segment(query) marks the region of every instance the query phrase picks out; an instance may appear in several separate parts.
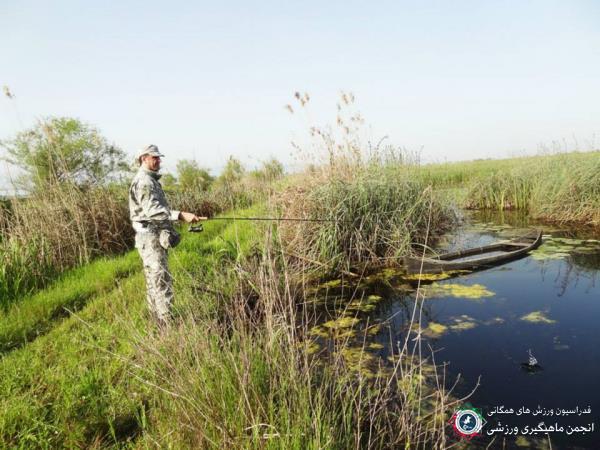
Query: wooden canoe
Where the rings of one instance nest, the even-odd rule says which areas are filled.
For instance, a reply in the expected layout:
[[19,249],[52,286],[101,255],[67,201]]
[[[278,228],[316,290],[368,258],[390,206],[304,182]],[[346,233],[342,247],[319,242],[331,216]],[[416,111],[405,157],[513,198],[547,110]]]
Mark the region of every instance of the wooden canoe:
[[489,245],[462,250],[438,255],[431,257],[404,257],[404,263],[407,273],[412,274],[432,274],[460,270],[472,270],[494,266],[523,256],[540,245],[542,240],[542,231],[538,230],[508,241],[504,241]]

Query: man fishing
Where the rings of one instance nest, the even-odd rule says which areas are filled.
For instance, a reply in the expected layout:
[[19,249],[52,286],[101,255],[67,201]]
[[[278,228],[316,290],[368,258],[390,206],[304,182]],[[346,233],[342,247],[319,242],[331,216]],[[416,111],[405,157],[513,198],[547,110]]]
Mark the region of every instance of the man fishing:
[[143,262],[146,284],[148,308],[160,326],[166,326],[171,318],[171,309],[174,295],[172,278],[168,266],[168,249],[176,246],[179,242],[180,236],[174,228],[172,222],[177,220],[181,220],[190,223],[209,219],[189,212],[171,210],[167,203],[165,195],[159,180],[161,176],[159,173],[162,154],[155,145],[149,145],[140,151],[137,156],[137,160],[140,167],[132,181],[129,192],[129,205],[131,222],[136,233],[135,244]]

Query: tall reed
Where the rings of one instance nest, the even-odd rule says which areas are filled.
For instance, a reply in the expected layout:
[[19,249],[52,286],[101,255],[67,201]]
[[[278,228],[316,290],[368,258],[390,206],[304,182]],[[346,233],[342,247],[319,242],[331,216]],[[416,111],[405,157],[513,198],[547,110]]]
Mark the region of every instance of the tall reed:
[[[308,144],[295,146],[305,159],[311,150],[317,153],[315,163],[296,178],[296,182],[279,197],[279,209],[284,216],[318,219],[300,226],[285,223],[283,231],[288,253],[317,262],[325,267],[345,270],[357,264],[393,264],[398,257],[409,252],[412,243],[423,243],[427,230],[433,236],[453,224],[455,216],[451,208],[436,195],[428,181],[420,172],[420,154],[387,144],[384,137],[374,146],[365,128],[363,116],[355,110],[354,95],[342,92],[338,103],[335,125],[310,126]],[[295,93],[298,111],[306,110],[310,101],[308,94]],[[291,113],[297,111],[289,106]]]
[[0,253],[4,259],[4,270],[10,272],[10,280],[4,276],[0,281],[0,288],[5,294],[6,301],[11,301],[44,284],[66,268],[86,263],[96,256],[120,253],[132,247],[133,233],[129,221],[125,192],[117,188],[104,187],[86,190],[67,183],[48,185],[46,189],[37,191],[29,197],[12,199],[10,213],[5,213],[3,221],[7,224],[4,229],[4,235],[0,245]]
[[576,152],[543,156],[531,158],[521,158],[503,161],[503,166],[507,166],[506,170],[499,171],[491,175],[479,174],[473,178],[468,188],[465,204],[467,208],[504,210],[513,209],[527,211],[535,217],[562,223],[570,222],[597,226],[600,222],[600,152],[580,153]]
[[416,176],[417,167],[377,161],[346,167],[344,171],[328,170],[311,177],[307,174],[303,179],[303,187],[293,187],[281,196],[280,203],[285,215],[296,217],[306,217],[325,221],[297,225],[287,224],[284,230],[289,252],[335,267],[348,269],[352,265],[371,263],[394,263],[394,258],[410,252],[411,243],[423,243],[429,223],[429,231],[433,236],[453,224],[454,216],[452,209],[440,201],[432,190]]

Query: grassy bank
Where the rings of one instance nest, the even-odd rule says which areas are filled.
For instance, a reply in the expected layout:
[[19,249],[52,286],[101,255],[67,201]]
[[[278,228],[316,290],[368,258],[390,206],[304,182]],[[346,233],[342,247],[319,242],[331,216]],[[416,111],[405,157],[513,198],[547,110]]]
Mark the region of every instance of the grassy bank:
[[[132,374],[137,343],[154,332],[154,327],[146,315],[144,284],[137,255],[133,252],[117,259],[101,261],[74,271],[49,289],[41,291],[30,301],[23,302],[20,308],[12,310],[14,326],[7,316],[3,317],[4,330],[10,330],[12,335],[29,337],[19,348],[7,348],[0,362],[2,400],[0,420],[0,447],[42,448],[73,447],[85,448],[122,444],[145,427],[142,415],[154,397],[155,392],[136,381]],[[186,273],[197,269],[204,254],[210,254],[222,239],[217,236],[227,224],[210,223],[204,236],[187,235],[186,245],[195,249],[192,255],[183,249],[171,255],[171,263],[178,280],[186,279]],[[78,315],[52,314],[44,318],[45,335],[31,336],[32,325],[38,318],[39,305],[51,305],[55,312],[61,310],[54,300],[80,297],[83,289],[88,299],[80,305]],[[180,305],[192,294],[188,283],[178,284]],[[131,272],[119,279],[101,280],[102,273],[113,275],[124,268]]]
[[[444,406],[448,400],[443,392],[428,398],[427,418],[419,418],[421,394],[425,391],[423,378],[399,360],[380,380],[368,380],[348,368],[344,359],[332,359],[325,367],[318,358],[310,356],[308,333],[297,305],[304,294],[285,258],[277,229],[271,227],[261,228],[250,222],[208,222],[204,234],[185,234],[181,245],[170,256],[171,268],[177,283],[176,325],[165,334],[158,333],[146,311],[142,276],[135,253],[89,265],[41,292],[21,305],[23,317],[36,314],[34,304],[53,304],[54,298],[68,298],[88,289],[76,315],[48,314],[43,326],[45,333],[23,339],[19,347],[7,348],[0,360],[0,446],[8,448],[341,448],[411,444],[417,447],[434,442],[443,443]],[[16,335],[26,336],[33,322],[21,321]],[[100,273],[114,274],[126,267],[120,279],[101,280]],[[240,211],[239,215],[259,215],[263,210]]]
[[528,212],[533,217],[559,223],[569,223],[600,226],[600,151],[586,153],[576,152],[531,157],[454,163],[425,166],[421,168],[420,175],[424,181],[439,189],[455,189],[455,197],[464,207],[476,209],[511,210],[520,210]]
[[133,241],[133,232],[129,223],[125,189],[114,187],[99,187],[87,190],[68,183],[50,185],[24,198],[11,199],[10,207],[0,211],[0,231],[2,235],[0,242],[0,259],[3,263],[0,278],[1,307],[6,308],[12,303],[46,285],[66,270],[88,263],[98,257],[120,254],[131,248]]

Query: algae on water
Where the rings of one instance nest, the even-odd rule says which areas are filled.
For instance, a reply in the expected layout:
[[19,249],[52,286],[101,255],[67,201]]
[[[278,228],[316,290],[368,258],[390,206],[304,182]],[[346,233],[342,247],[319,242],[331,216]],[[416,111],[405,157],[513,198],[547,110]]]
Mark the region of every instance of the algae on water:
[[521,317],[520,320],[532,323],[536,323],[551,324],[557,323],[557,320],[549,319],[544,312],[540,311],[535,311]]
[[441,336],[447,332],[448,326],[435,322],[429,322],[428,327],[422,330],[422,334],[427,337],[432,338],[436,338]]
[[496,294],[489,290],[484,286],[480,284],[467,285],[457,284],[443,284],[433,283],[432,285],[421,288],[425,298],[444,297],[451,297],[467,299],[479,299],[487,297],[492,297]]
[[475,319],[467,315],[460,315],[462,316],[452,318],[452,321],[449,327],[452,331],[458,332],[475,328],[478,325]]

